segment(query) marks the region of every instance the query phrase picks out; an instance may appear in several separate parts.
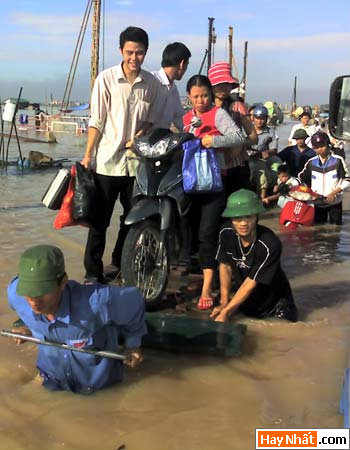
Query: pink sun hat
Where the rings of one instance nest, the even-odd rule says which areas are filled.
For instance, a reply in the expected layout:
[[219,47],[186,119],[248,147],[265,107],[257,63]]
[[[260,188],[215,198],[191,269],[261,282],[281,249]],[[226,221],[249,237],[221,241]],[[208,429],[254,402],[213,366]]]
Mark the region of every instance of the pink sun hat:
[[214,86],[223,83],[239,84],[239,82],[237,78],[232,77],[230,67],[228,63],[226,62],[218,62],[211,65],[208,72],[208,77],[210,81],[212,86]]

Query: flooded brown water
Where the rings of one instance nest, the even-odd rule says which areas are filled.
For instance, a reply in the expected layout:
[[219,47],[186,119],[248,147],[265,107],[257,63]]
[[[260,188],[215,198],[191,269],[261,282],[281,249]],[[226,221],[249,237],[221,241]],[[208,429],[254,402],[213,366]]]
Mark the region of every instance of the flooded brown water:
[[[349,198],[344,201],[344,223],[342,227],[326,226],[280,232],[276,213],[268,212],[262,222],[278,232],[284,244],[283,266],[289,277],[300,312],[300,322],[293,324],[277,320],[252,320],[237,316],[234,320],[249,325],[243,355],[237,358],[178,355],[146,350],[144,364],[135,370],[126,370],[124,383],[86,397],[64,392],[50,393],[33,381],[35,377],[36,346],[32,344],[17,346],[10,339],[0,338],[0,450],[56,450],[60,449],[93,450],[99,448],[114,450],[124,443],[127,450],[247,450],[255,448],[255,427],[300,428],[304,427],[327,428],[342,428],[343,419],[338,410],[343,375],[347,362],[349,335],[349,240],[350,222]],[[33,244],[50,243],[60,246],[66,255],[67,270],[71,278],[82,280],[84,272],[82,263],[87,230],[79,226],[56,231],[51,227],[55,214],[40,205],[41,197],[55,171],[36,172],[26,171],[23,176],[11,166],[7,174],[0,175],[0,285],[2,301],[0,305],[0,328],[9,328],[16,315],[7,306],[6,287],[10,279],[16,274],[18,259],[23,250]],[[22,144],[24,157],[31,150],[40,150],[56,158],[65,157],[80,159],[84,151],[84,137],[62,137],[58,135],[59,144]],[[108,245],[105,262],[109,263],[110,252],[117,232],[117,210],[108,233]],[[282,145],[290,129],[290,124],[279,127]],[[10,160],[18,157],[15,145],[11,149]]]

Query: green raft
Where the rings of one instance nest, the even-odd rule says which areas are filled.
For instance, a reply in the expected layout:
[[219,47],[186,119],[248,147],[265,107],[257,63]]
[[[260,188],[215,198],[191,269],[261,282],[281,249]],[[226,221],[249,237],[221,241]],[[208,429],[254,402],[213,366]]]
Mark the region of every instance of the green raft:
[[[188,316],[154,312],[146,312],[146,321],[149,333],[142,338],[142,347],[168,351],[179,353],[192,353],[222,356],[237,356],[241,354],[247,327],[246,325],[233,323],[223,323],[193,318]],[[15,328],[26,326],[20,318],[11,325]]]
[[157,349],[170,351],[180,353],[192,353],[225,356],[237,356],[241,354],[247,326],[243,324],[229,323],[223,323],[189,317],[185,315],[178,315],[153,312],[151,313],[146,313],[146,321],[148,328],[148,334],[142,338],[142,346]]

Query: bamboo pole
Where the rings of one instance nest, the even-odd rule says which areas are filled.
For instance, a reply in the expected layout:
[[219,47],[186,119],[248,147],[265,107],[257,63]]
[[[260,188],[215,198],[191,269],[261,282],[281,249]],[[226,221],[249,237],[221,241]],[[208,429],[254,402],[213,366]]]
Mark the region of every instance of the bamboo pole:
[[16,137],[18,146],[21,163],[21,167],[23,171],[23,161],[19,140],[16,125],[16,114],[18,110],[20,100],[22,93],[23,87],[21,87],[19,93],[16,103],[15,109],[11,124],[8,142],[7,143],[5,161],[5,172],[7,172],[9,149],[10,144],[13,130],[15,130]]
[[233,48],[233,27],[231,27],[232,29],[232,42],[231,55],[233,63],[235,70],[235,75],[238,80],[239,78],[238,69],[234,55]]
[[231,71],[232,69],[232,61],[233,49],[232,45],[233,37],[233,27],[231,26],[229,26],[228,41],[228,61]]
[[243,74],[243,78],[242,79],[244,87],[244,92],[242,96],[245,101],[246,90],[247,84],[247,68],[248,50],[248,41],[245,41],[244,54]]
[[92,91],[94,83],[99,71],[99,49],[100,29],[101,7],[101,0],[93,0],[93,6],[92,29],[92,41],[91,64],[91,79],[90,86]]
[[295,111],[296,107],[296,98],[297,82],[297,76],[295,76],[294,81],[293,97],[292,104],[291,113],[293,113]]
[[211,17],[208,18],[209,23],[208,38],[208,49],[207,62],[208,64],[207,69],[207,73],[209,70],[209,68],[211,64],[212,58],[212,49],[213,31],[213,23],[215,19]]

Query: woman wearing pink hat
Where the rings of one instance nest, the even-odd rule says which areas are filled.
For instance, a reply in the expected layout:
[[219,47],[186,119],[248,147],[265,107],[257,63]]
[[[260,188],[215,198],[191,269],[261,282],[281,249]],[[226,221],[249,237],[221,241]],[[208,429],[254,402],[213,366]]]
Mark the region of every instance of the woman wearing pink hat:
[[[195,75],[188,79],[187,88],[188,97],[192,105],[192,110],[188,111],[183,117],[184,130],[194,134],[196,138],[201,140],[202,148],[214,148],[217,153],[218,161],[222,163],[221,149],[244,143],[245,139],[241,131],[226,111],[213,105],[212,87],[208,77],[201,75]],[[200,298],[196,307],[201,310],[207,310],[213,308],[214,300],[212,294],[212,287],[217,263],[215,258],[221,221],[221,215],[225,205],[225,192],[209,192],[198,194],[192,194],[192,204],[188,218],[192,231],[198,226],[196,239],[198,243],[200,265],[203,273],[203,279]]]
[[[239,127],[244,130],[248,137],[249,145],[257,144],[257,135],[254,127],[249,118],[249,112],[246,106],[242,101],[233,99],[230,94],[233,89],[239,86],[239,81],[232,76],[229,64],[225,62],[218,62],[211,65],[209,69],[208,76],[211,83],[214,96],[215,105],[224,109],[228,112]],[[247,152],[244,144],[228,148],[224,153],[223,180],[225,190],[226,198],[233,192],[242,188],[250,188],[250,175]]]

